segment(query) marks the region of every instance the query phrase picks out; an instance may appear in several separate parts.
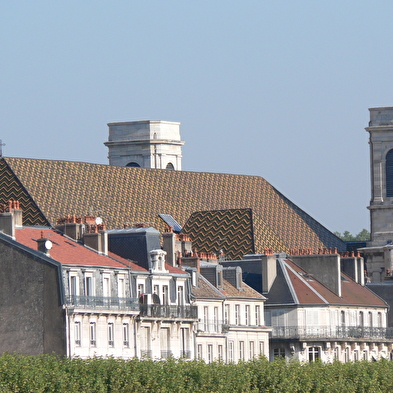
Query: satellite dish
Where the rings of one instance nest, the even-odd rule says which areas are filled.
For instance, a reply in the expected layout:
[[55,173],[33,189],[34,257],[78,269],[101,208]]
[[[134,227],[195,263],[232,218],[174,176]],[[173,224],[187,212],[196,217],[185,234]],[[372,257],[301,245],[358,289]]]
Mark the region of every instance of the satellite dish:
[[101,217],[96,217],[95,221],[96,225],[101,225],[103,221]]
[[51,249],[53,245],[51,241],[50,240],[46,240],[45,243],[45,247],[48,251],[49,250]]

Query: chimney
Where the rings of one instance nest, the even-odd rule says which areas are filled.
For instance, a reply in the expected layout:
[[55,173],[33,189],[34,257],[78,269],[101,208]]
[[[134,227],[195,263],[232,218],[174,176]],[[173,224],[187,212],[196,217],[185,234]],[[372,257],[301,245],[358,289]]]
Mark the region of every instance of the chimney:
[[20,208],[19,201],[15,200],[10,200],[8,205],[3,206],[3,213],[0,214],[0,231],[1,231],[15,239],[15,227],[22,227],[22,218],[23,212]]
[[55,229],[63,233],[67,236],[77,241],[82,239],[84,232],[84,226],[82,222],[82,218],[75,215],[67,215],[67,216],[58,220]]
[[108,255],[108,235],[105,224],[102,223],[102,221],[96,221],[99,219],[94,218],[95,225],[89,222],[91,221],[86,220],[86,230],[84,231],[84,235],[83,240],[85,245],[95,250],[99,253],[104,255]]
[[38,247],[38,251],[40,251],[44,253],[45,255],[50,256],[50,249],[51,249],[53,245],[51,241],[48,239],[43,237],[43,232],[41,232],[41,238],[37,240]]
[[167,254],[167,263],[172,266],[176,266],[177,253],[176,246],[176,235],[173,231],[173,227],[171,227],[165,231],[162,235],[163,239],[163,250],[165,250]]

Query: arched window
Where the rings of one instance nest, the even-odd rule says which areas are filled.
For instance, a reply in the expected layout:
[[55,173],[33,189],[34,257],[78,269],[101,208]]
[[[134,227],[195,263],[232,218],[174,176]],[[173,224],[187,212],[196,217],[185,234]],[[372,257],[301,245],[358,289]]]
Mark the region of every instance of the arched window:
[[386,158],[386,163],[385,161],[386,167],[386,173],[385,171],[386,179],[386,196],[389,197],[393,197],[393,149],[392,149],[387,153]]
[[135,162],[131,162],[127,164],[126,163],[126,167],[139,167],[141,166],[137,163]]
[[168,163],[166,166],[166,169],[169,170],[174,170],[174,167],[172,163]]

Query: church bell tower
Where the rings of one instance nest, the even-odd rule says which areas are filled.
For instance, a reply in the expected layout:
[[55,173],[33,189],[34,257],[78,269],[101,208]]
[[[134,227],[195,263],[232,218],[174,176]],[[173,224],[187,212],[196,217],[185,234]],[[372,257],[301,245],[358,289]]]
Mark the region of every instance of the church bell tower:
[[108,148],[108,152],[109,164],[115,166],[123,166],[147,168],[175,170],[181,170],[182,146],[184,143],[180,137],[180,123],[176,122],[146,120],[148,121],[137,121],[108,123],[109,131],[109,136],[108,141],[104,143]]
[[370,213],[371,229],[371,240],[363,250],[367,259],[367,267],[369,276],[373,282],[379,282],[393,279],[393,107],[378,107],[376,108],[370,108],[370,120],[369,125],[366,129],[369,133],[370,157],[371,189]]

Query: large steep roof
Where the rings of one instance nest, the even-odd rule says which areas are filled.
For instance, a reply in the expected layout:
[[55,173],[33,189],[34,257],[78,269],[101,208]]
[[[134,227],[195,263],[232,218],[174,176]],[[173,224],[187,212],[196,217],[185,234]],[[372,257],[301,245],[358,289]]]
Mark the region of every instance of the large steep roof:
[[[144,222],[160,230],[164,229],[164,223],[158,216],[159,212],[171,214],[182,226],[193,213],[212,210],[245,209],[252,211],[252,229],[255,252],[263,252],[263,248],[271,248],[275,251],[287,252],[292,248],[310,248],[315,250],[322,247],[336,247],[340,250],[345,250],[345,244],[328,230],[282,195],[262,177],[213,173],[205,173],[122,167],[77,162],[15,158],[1,158],[0,163],[0,203],[6,203],[11,199],[18,199],[24,212],[24,225],[54,225],[58,218],[71,214],[79,216],[90,214],[102,217],[108,228],[122,228],[125,222],[134,223]],[[239,215],[228,223],[236,231],[244,230],[239,225]],[[251,222],[245,222],[246,227],[251,231]],[[251,216],[243,213],[243,218]]]

